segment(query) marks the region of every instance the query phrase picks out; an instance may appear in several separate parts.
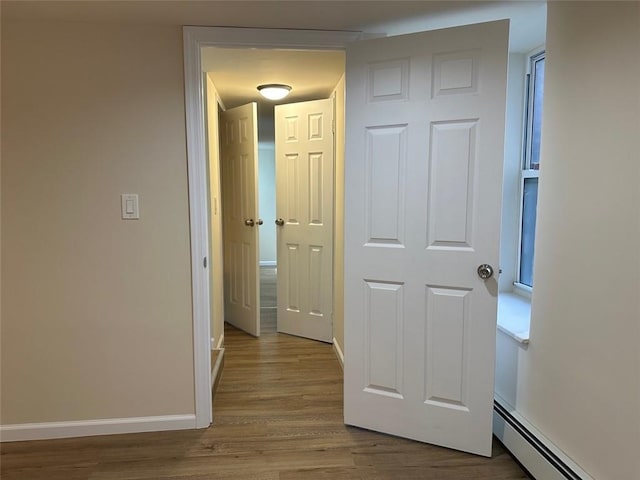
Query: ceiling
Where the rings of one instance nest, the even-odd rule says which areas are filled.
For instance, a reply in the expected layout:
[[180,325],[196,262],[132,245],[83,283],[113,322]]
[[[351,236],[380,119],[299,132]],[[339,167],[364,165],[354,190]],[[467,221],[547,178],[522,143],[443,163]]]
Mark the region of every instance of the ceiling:
[[[429,1],[425,0],[405,1],[359,0],[355,1],[315,0],[281,1],[250,1],[136,0],[124,1],[80,0],[65,1],[51,0],[42,1],[2,0],[0,4],[2,21],[80,22],[168,26],[196,25],[265,28],[284,28],[359,31],[368,33],[394,35],[507,18],[511,21],[510,36],[510,51],[526,51],[544,43],[546,26],[546,3],[542,1]],[[255,86],[265,83],[286,83],[294,87],[286,102],[328,97],[342,74],[344,67],[344,54],[340,52],[321,51],[307,52],[275,50],[207,48],[203,55],[203,70],[209,72],[224,103],[227,108],[260,99]],[[259,107],[266,113],[272,105],[262,101]]]
[[210,47],[202,50],[203,71],[208,72],[226,108],[231,108],[256,100],[264,110],[269,110],[268,105],[273,102],[261,99],[256,87],[262,84],[283,83],[293,87],[289,96],[276,103],[286,103],[313,99],[328,98],[344,72],[344,51],[314,51],[216,48]]

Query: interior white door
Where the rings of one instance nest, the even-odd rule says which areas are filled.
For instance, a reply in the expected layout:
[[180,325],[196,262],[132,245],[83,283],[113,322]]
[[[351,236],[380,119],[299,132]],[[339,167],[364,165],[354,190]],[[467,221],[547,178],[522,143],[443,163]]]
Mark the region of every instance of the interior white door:
[[228,110],[221,114],[220,158],[221,163],[224,253],[225,321],[254,336],[259,336],[260,332],[259,314],[260,310],[259,295],[258,213],[257,150],[257,106],[255,102]]
[[276,200],[277,222],[277,329],[281,332],[327,342],[332,342],[332,267],[334,167],[333,116],[333,100],[326,99],[275,106]]
[[498,268],[508,36],[508,20],[359,42],[347,48],[347,114],[345,188],[345,423],[482,455],[491,455],[497,289],[496,275],[483,281],[476,271],[481,263]]

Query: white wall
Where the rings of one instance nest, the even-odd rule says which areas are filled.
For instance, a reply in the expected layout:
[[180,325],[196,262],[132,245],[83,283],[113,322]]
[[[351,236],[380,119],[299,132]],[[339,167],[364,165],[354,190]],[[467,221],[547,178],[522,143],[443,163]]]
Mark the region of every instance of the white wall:
[[210,256],[209,266],[210,280],[211,322],[210,326],[211,330],[212,347],[219,348],[223,347],[224,333],[224,309],[223,244],[220,171],[219,152],[219,108],[218,104],[219,98],[216,88],[209,74],[206,74],[206,114],[208,157],[209,189]]
[[[1,424],[75,421],[194,413],[194,397],[189,227],[187,184],[182,36],[180,27],[8,22],[2,19],[2,255]],[[140,220],[121,220],[120,198],[121,193],[138,193],[140,201]]]
[[548,2],[546,75],[535,270],[536,285],[533,296],[530,346],[526,350],[514,345],[511,339],[498,334],[499,367],[497,374],[497,389],[530,422],[594,478],[599,480],[640,478],[640,348],[640,252],[640,164],[637,143],[640,132],[640,24],[640,4],[634,2]]
[[276,218],[276,199],[275,176],[275,154],[273,141],[272,143],[260,143],[258,149],[258,154],[259,176],[258,183],[259,205],[259,216],[265,223],[260,227],[259,232],[260,264],[275,264],[276,260],[276,227],[274,222]]
[[518,230],[520,206],[519,186],[522,161],[522,146],[524,89],[526,66],[526,55],[521,53],[510,53],[509,58],[507,84],[507,104],[505,120],[505,142],[501,231],[500,266],[502,273],[499,277],[499,292],[511,291],[516,277],[517,249],[519,234]]

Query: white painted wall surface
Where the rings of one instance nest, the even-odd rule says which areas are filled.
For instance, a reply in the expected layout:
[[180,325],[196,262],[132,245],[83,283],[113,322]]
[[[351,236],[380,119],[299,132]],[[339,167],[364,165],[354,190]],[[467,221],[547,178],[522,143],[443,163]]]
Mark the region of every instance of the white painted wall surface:
[[221,347],[224,334],[223,242],[222,229],[221,186],[220,181],[218,95],[217,91],[210,75],[206,74],[206,103],[209,186],[210,257],[209,262],[211,311],[211,330],[212,346],[216,348]]
[[532,424],[594,478],[599,480],[640,478],[640,350],[637,343],[640,336],[640,166],[637,142],[640,135],[640,23],[640,5],[636,2],[548,2],[546,77],[535,272],[536,284],[533,295],[530,345],[526,350],[515,345],[513,340],[499,333],[496,390]]
[[517,246],[519,235],[519,227],[520,195],[519,190],[522,155],[523,114],[526,55],[521,53],[510,53],[509,58],[507,84],[507,104],[505,120],[505,154],[503,176],[503,190],[501,232],[500,265],[502,272],[499,277],[499,292],[511,291],[515,280],[517,257]]
[[259,242],[260,264],[275,264],[276,260],[276,227],[274,222],[276,218],[276,199],[275,176],[275,154],[273,141],[269,143],[260,143],[258,149],[258,157],[259,173],[258,177],[259,209],[260,218],[264,221],[263,225],[259,227]]

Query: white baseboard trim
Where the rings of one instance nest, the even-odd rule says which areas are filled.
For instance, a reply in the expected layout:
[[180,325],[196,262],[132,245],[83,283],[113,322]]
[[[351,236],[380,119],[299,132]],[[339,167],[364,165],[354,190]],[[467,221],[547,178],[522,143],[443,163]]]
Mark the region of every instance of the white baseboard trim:
[[195,414],[155,416],[75,421],[0,425],[0,442],[7,442],[93,436],[102,435],[190,429],[196,429],[196,418]]
[[342,351],[340,346],[335,337],[334,337],[332,341],[333,342],[332,344],[334,351],[342,369],[344,369],[344,355]]
[[212,349],[216,350],[220,350],[224,348],[224,334],[223,334],[219,337],[217,345]]
[[277,262],[275,261],[260,261],[259,264],[261,266],[277,266]]
[[502,399],[496,395],[493,416],[493,433],[505,446],[510,452],[535,479],[542,480],[594,480],[590,476],[533,426]]

